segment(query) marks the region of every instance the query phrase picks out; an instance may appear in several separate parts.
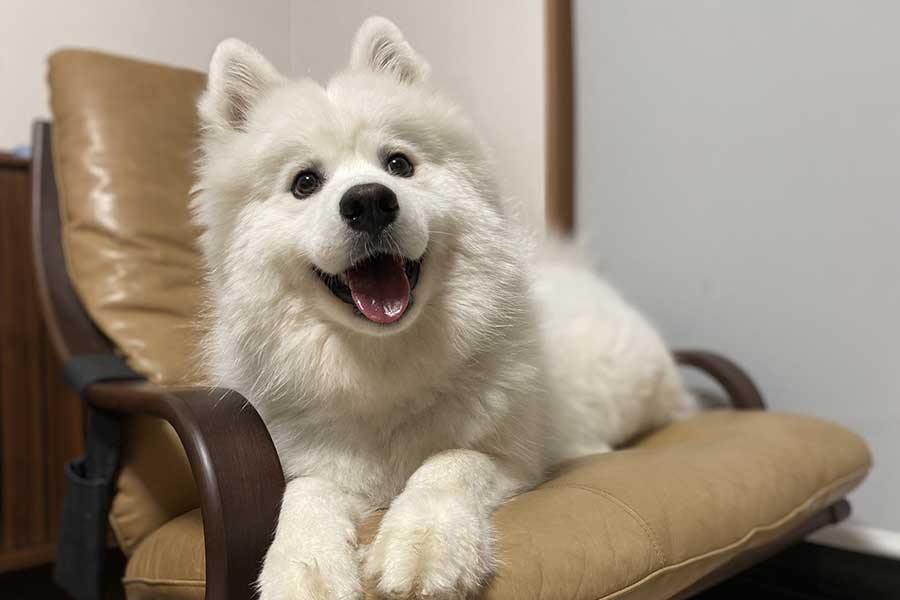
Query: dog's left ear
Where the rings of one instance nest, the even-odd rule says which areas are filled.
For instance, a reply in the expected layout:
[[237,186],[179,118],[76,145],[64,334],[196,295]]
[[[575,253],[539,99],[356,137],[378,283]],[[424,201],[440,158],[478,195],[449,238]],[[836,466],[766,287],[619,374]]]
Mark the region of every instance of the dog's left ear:
[[211,60],[206,91],[199,101],[199,113],[205,127],[219,131],[228,130],[243,130],[250,112],[260,99],[273,88],[285,81],[284,77],[254,48],[238,39],[230,38],[225,40],[218,45]]
[[390,74],[403,83],[415,83],[426,79],[430,71],[430,67],[425,60],[421,58],[406,40],[399,28],[386,18],[380,17],[369,17],[361,26],[356,35],[351,54],[350,68],[356,70],[369,70],[374,72]]

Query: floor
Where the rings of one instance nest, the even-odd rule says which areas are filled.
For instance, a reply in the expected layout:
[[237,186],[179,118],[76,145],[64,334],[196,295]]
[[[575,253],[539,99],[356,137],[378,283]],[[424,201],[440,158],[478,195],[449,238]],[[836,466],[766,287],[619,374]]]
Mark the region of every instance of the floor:
[[733,579],[695,597],[694,600],[759,600],[763,599],[782,600],[900,600],[900,562],[883,558],[849,552],[808,543],[802,543],[789,549]]
[[[803,543],[786,551],[731,580],[697,596],[693,600],[900,600],[900,562]],[[52,585],[50,567],[39,567],[25,571],[0,576],[0,588],[3,600],[72,600]],[[117,574],[121,572],[122,560],[120,556],[110,554],[110,592],[106,600],[122,600],[121,589],[114,586]]]
[[[71,597],[56,587],[52,581],[52,564],[12,573],[0,575],[0,599],[5,600],[72,600]],[[124,594],[118,581],[124,569],[124,558],[119,551],[115,550],[109,553],[107,560],[107,594],[104,600],[124,600]]]

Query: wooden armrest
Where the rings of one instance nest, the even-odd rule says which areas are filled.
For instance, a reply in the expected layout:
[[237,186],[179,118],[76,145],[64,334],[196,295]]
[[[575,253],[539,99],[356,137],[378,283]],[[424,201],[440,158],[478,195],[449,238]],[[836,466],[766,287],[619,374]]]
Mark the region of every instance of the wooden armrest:
[[[206,553],[206,598],[217,600],[246,600],[255,596],[255,584],[265,554],[273,536],[284,488],[284,479],[279,459],[266,427],[253,407],[239,393],[221,389],[164,389],[146,382],[107,382],[90,385],[86,394],[87,401],[97,408],[128,414],[142,413],[161,417],[173,426],[186,451],[200,495]],[[34,126],[32,175],[33,247],[35,271],[44,315],[56,353],[64,361],[79,356],[115,353],[113,345],[96,326],[82,304],[68,276],[62,242],[61,215],[51,152],[51,125],[38,121]]]
[[255,586],[261,565],[274,533],[285,484],[280,462],[268,431],[255,409],[239,394],[231,390],[204,388],[162,388],[149,383],[110,382],[93,384],[88,388],[87,401],[98,408],[126,414],[148,414],[163,418],[173,426],[185,448],[200,495],[205,542],[206,568],[206,598],[226,600],[246,600],[256,596]]
[[744,370],[731,360],[715,353],[707,351],[691,350],[674,351],[674,356],[678,364],[698,369],[706,373],[724,388],[735,408],[740,410],[757,409],[764,410],[766,406],[762,395],[753,380]]

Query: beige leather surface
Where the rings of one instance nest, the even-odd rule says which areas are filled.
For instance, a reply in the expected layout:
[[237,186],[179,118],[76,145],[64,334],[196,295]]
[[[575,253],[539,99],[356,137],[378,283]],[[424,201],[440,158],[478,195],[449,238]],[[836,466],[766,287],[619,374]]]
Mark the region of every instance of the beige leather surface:
[[194,599],[203,600],[205,589],[204,581],[205,561],[202,523],[199,509],[195,509],[174,519],[146,539],[141,546],[139,553],[132,557],[128,564],[124,582],[127,597],[131,599],[138,598],[150,600],[181,600]]
[[164,420],[147,416],[138,416],[127,419],[123,432],[122,467],[117,480],[117,492],[113,500],[110,512],[110,522],[120,547],[129,556],[145,537],[175,517],[199,506],[199,498],[186,455],[174,429]]
[[54,53],[49,60],[50,99],[53,118],[53,150],[63,223],[63,240],[68,269],[77,292],[93,320],[127,358],[132,368],[158,383],[184,383],[191,377],[195,334],[194,329],[200,298],[200,271],[188,209],[197,127],[195,103],[205,84],[204,74],[81,50],[67,50]]
[[[612,598],[655,600],[671,596],[740,553],[772,541],[856,487],[870,468],[870,456],[861,438],[843,428],[813,418],[769,413],[722,410],[709,412],[671,426],[644,439],[632,449],[583,458],[564,465],[550,481],[502,506],[495,515],[502,569],[481,596],[488,600],[594,600]],[[125,581],[129,600],[203,597],[203,545],[199,510],[164,525],[139,546],[128,564]],[[362,541],[369,540],[377,526],[377,517],[362,527]]]
[[[204,74],[87,51],[67,50],[55,53],[49,60],[49,80],[53,125],[53,152],[60,202],[64,248],[70,276],[81,300],[98,327],[112,340],[135,370],[162,385],[193,380],[197,314],[200,299],[199,266],[187,207],[197,128],[195,102],[205,83]],[[168,520],[199,504],[182,447],[169,426],[159,419],[143,418],[131,422],[126,437],[127,447],[110,518],[123,550],[129,553],[140,540]]]

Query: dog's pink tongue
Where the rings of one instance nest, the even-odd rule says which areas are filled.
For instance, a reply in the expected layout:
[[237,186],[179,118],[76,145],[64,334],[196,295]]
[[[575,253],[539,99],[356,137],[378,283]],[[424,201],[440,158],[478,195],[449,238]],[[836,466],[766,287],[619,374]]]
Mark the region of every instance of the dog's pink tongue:
[[364,262],[348,271],[349,285],[353,301],[361,313],[369,320],[381,324],[391,323],[402,317],[409,305],[410,287],[400,258],[386,255],[380,255]]

